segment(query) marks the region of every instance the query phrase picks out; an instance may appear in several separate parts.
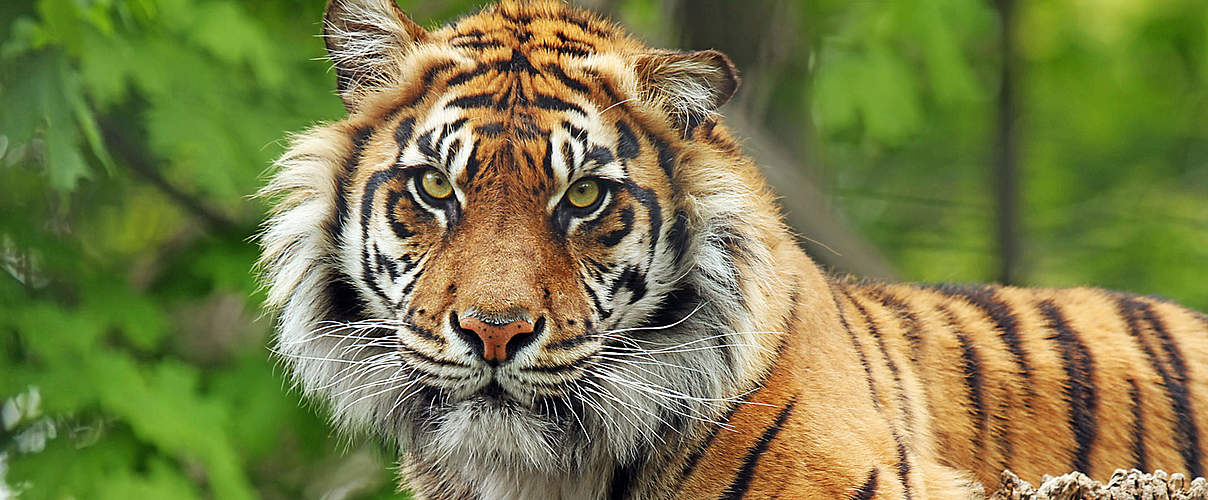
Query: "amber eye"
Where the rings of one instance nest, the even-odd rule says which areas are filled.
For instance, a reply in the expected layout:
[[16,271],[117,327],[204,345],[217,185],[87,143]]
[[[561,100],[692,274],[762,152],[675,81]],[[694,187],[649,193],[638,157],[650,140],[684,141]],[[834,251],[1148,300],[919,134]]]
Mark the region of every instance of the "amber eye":
[[421,185],[426,194],[436,199],[444,199],[450,196],[453,190],[451,184],[446,176],[442,173],[435,169],[428,169],[423,174],[421,181]]
[[579,208],[585,208],[593,204],[600,197],[601,193],[600,185],[597,181],[588,179],[578,181],[572,185],[566,194],[566,200],[573,206]]

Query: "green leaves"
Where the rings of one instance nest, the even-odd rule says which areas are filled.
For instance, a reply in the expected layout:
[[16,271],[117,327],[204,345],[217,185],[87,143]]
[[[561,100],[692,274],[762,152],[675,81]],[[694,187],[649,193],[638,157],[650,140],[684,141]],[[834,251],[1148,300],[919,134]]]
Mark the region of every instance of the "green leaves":
[[322,420],[282,389],[289,387],[264,347],[270,322],[255,322],[257,302],[251,267],[257,251],[249,241],[263,210],[247,199],[279,150],[282,134],[343,112],[324,63],[312,61],[324,51],[314,34],[321,4],[309,12],[287,2],[249,4],[218,0],[41,0],[0,5],[0,136],[0,404],[36,390],[42,413],[0,434],[0,452],[10,467],[5,481],[22,489],[22,498],[292,498],[324,495],[338,488],[373,496],[392,492],[386,463],[359,472],[356,487],[328,477],[324,469],[342,460]]

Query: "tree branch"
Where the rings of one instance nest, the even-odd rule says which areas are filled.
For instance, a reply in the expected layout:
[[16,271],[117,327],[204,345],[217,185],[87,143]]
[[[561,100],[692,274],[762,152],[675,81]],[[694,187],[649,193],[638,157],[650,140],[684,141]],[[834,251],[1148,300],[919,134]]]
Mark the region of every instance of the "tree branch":
[[228,217],[209,207],[201,200],[169,182],[151,162],[145,152],[127,135],[107,117],[98,119],[105,142],[118,161],[128,167],[136,175],[160,191],[189,214],[203,221],[209,229],[217,231],[226,231],[235,227],[236,223]]

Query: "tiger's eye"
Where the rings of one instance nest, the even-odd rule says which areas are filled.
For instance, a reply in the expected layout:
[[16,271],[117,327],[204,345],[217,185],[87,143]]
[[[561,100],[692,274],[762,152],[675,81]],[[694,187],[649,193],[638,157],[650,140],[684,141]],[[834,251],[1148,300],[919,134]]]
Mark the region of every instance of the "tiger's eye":
[[421,186],[428,195],[436,199],[444,199],[450,196],[453,190],[450,182],[444,174],[435,169],[429,169],[423,173],[421,180]]
[[601,191],[598,181],[587,179],[581,180],[572,185],[566,194],[567,201],[573,206],[580,208],[584,208],[593,204],[601,196]]

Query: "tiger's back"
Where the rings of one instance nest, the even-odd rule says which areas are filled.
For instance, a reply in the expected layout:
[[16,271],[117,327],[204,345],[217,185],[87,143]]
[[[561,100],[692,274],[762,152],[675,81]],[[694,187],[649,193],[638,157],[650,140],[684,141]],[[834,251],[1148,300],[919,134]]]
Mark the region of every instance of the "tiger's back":
[[1064,471],[1080,471],[1102,480],[1118,468],[1159,469],[1201,477],[1206,461],[1200,434],[1208,422],[1208,317],[1165,300],[1087,288],[1049,289],[979,286],[932,286],[835,283],[838,299],[879,405],[920,449],[930,449],[948,465],[973,472],[982,484],[995,485],[1002,470],[1009,469],[1029,480]]

